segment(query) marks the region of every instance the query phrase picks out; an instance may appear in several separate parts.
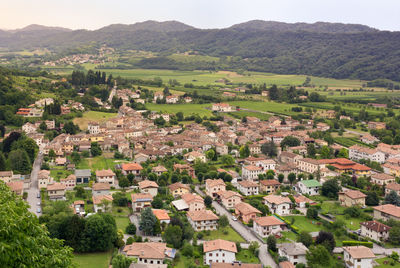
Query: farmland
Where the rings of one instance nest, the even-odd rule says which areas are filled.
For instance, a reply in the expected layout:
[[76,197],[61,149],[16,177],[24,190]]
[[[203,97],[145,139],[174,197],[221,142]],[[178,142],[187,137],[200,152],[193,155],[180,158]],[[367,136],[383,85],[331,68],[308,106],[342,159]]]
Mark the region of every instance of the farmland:
[[146,104],[146,108],[152,111],[164,112],[169,113],[174,113],[181,112],[186,116],[194,114],[197,114],[202,117],[205,116],[211,116],[212,114],[211,110],[205,108],[209,108],[212,106],[209,104],[158,104],[148,103],[150,104]]
[[83,114],[83,117],[79,117],[74,119],[74,123],[78,125],[81,130],[86,130],[87,128],[88,123],[92,121],[99,122],[99,123],[108,120],[108,119],[116,116],[116,113],[109,113],[94,111],[90,111]]

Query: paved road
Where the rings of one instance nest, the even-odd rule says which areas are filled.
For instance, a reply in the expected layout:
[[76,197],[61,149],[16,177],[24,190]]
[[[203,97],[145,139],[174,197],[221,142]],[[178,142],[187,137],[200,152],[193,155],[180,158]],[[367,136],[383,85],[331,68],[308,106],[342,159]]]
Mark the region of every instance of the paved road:
[[27,191],[28,195],[27,200],[30,206],[29,210],[38,216],[41,215],[37,213],[38,204],[37,206],[37,203],[41,201],[40,200],[37,196],[40,191],[38,187],[38,173],[40,170],[43,158],[43,156],[42,152],[39,152],[37,157],[33,165],[31,174],[30,178],[31,182],[30,187]]
[[[278,267],[269,253],[266,245],[263,240],[260,239],[255,235],[246,227],[242,223],[238,221],[233,221],[231,213],[219,204],[213,200],[212,206],[216,209],[217,214],[221,215],[225,215],[229,218],[229,222],[233,229],[241,235],[246,241],[250,243],[250,242],[255,241],[259,243],[260,247],[259,254],[259,258],[261,262],[264,266],[271,266],[272,268],[276,268]],[[197,185],[195,189],[199,195],[204,196],[204,193],[200,191],[199,187]]]

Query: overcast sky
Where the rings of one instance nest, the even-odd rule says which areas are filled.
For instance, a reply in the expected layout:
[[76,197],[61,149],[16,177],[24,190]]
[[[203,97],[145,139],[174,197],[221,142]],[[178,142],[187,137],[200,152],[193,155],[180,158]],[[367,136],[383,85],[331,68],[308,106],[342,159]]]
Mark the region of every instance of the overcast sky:
[[67,27],[73,29],[97,29],[110,24],[121,23],[128,24],[148,20],[164,21],[169,20],[176,20],[200,28],[224,28],[234,24],[256,19],[289,22],[314,22],[318,21],[352,23],[364,24],[382,30],[400,31],[400,0],[0,0],[0,29],[7,29],[21,28],[31,24],[36,24]]

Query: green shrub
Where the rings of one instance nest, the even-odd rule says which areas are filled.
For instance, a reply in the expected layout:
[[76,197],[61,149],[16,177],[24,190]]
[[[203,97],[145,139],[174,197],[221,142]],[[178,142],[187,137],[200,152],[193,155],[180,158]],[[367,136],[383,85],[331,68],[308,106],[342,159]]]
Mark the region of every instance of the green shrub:
[[373,243],[371,242],[354,241],[353,241],[342,241],[344,247],[345,246],[365,246],[369,248],[373,248]]

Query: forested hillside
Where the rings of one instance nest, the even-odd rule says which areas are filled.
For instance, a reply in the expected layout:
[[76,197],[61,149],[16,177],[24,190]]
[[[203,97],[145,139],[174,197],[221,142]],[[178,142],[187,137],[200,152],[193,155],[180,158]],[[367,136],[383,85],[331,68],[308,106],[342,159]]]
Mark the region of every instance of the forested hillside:
[[[339,78],[355,78],[369,80],[384,78],[400,81],[400,33],[380,31],[361,25],[354,25],[319,23],[311,25],[303,24],[282,24],[255,21],[223,29],[200,30],[177,22],[149,22],[131,25],[113,25],[94,31],[81,30],[68,32],[40,31],[39,35],[32,32],[14,33],[6,32],[0,33],[0,45],[13,49],[45,47],[58,52],[75,47],[91,44],[101,45],[106,44],[121,51],[134,49],[157,52],[167,55],[178,52],[193,51],[199,54],[214,56],[226,59],[223,65],[236,70],[241,69],[255,71],[272,72],[282,74],[303,74]],[[182,68],[180,63],[160,57],[148,59],[140,62],[140,66],[133,66],[144,68]],[[217,62],[211,64],[195,66],[191,68],[208,69],[221,68],[221,64]]]

